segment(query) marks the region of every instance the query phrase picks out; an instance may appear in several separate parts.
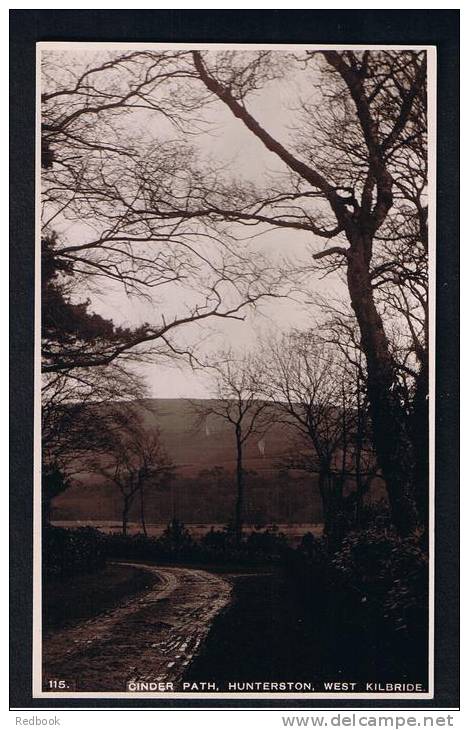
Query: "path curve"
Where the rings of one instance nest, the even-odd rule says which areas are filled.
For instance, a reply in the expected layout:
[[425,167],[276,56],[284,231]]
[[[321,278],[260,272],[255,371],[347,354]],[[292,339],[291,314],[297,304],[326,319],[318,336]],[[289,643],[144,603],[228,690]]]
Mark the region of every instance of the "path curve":
[[230,601],[232,588],[230,583],[219,576],[206,571],[172,566],[158,567],[145,564],[125,563],[154,573],[159,582],[148,591],[121,603],[110,611],[66,629],[54,631],[43,637],[43,674],[45,683],[49,679],[63,679],[75,691],[126,691],[129,682],[141,682],[174,683],[176,689],[184,673],[201,646],[215,617]]

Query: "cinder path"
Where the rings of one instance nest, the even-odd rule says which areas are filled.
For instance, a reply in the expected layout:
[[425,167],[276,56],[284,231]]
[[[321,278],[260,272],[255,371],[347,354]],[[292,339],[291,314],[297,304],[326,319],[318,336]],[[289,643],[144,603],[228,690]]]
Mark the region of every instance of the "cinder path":
[[215,617],[230,601],[232,585],[220,577],[202,570],[173,567],[156,568],[149,565],[131,564],[156,574],[160,580],[150,591],[128,600],[111,611],[72,627],[47,634],[43,641],[43,675],[45,682],[49,679],[65,680],[71,689],[86,691],[125,691],[129,681],[178,683],[203,642]]

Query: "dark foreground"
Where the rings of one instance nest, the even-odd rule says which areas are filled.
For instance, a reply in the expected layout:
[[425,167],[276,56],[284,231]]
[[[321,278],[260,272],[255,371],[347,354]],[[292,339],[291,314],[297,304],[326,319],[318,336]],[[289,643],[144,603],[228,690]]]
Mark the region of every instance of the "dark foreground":
[[53,688],[61,681],[66,689],[71,691],[104,692],[124,692],[130,689],[129,683],[160,683],[166,691],[177,690],[186,669],[204,641],[215,616],[230,601],[231,585],[221,577],[205,571],[172,566],[156,568],[150,565],[120,565],[115,568],[126,572],[129,567],[147,576],[153,582],[153,588],[126,598],[109,610],[101,612],[94,617],[45,634],[43,642],[43,685],[45,690]]
[[234,601],[215,620],[201,653],[195,658],[186,675],[189,681],[215,681],[220,687],[231,682],[256,681],[282,681],[312,680],[321,670],[321,657],[318,651],[318,634],[320,627],[314,625],[311,618],[289,590],[277,571],[269,574],[232,576],[234,587]]
[[154,573],[129,565],[119,565],[110,563],[106,565],[103,569],[95,573],[75,576],[66,580],[50,580],[45,583],[43,594],[43,627],[45,631],[70,626],[79,622],[93,617],[113,608],[121,601],[136,595],[151,588],[158,582],[158,578]]
[[184,682],[195,683],[194,690],[207,689],[202,683],[214,683],[219,691],[230,690],[229,683],[260,682],[289,682],[312,683],[320,692],[324,682],[418,682],[426,686],[426,653],[418,641],[400,641],[398,633],[391,638],[383,632],[381,615],[358,596],[355,603],[325,584],[312,583],[305,591],[284,567],[278,565],[199,567],[109,564],[96,574],[75,579],[46,593],[48,625],[44,638],[44,690],[50,679],[65,679],[71,691],[126,691],[129,680],[166,683],[164,691],[181,691]]
[[391,647],[382,636],[378,625],[371,620],[358,627],[355,616],[347,616],[339,595],[334,602],[319,592],[313,602],[304,602],[280,570],[267,575],[249,575],[233,576],[234,590],[233,601],[216,618],[202,650],[189,667],[186,678],[194,682],[211,681],[223,689],[231,682],[312,682],[320,690],[324,682],[420,682],[426,688],[426,654],[414,644],[408,644],[403,650],[398,641]]

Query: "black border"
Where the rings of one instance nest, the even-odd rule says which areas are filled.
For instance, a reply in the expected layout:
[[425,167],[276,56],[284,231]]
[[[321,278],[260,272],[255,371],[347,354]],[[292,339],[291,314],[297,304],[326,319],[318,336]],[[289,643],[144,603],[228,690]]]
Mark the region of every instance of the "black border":
[[[10,164],[11,175],[10,214],[10,333],[10,484],[11,572],[10,576],[11,638],[11,706],[15,708],[120,708],[124,709],[247,708],[391,708],[410,707],[414,709],[458,707],[459,703],[459,446],[459,342],[458,338],[459,240],[458,214],[459,168],[459,10],[424,10],[413,10],[73,10],[10,10],[11,103]],[[437,46],[438,82],[437,346],[436,417],[436,583],[435,696],[433,700],[286,700],[258,699],[208,700],[40,699],[33,699],[31,686],[32,628],[32,513],[34,282],[35,55],[36,41],[67,41],[305,43],[418,44]]]

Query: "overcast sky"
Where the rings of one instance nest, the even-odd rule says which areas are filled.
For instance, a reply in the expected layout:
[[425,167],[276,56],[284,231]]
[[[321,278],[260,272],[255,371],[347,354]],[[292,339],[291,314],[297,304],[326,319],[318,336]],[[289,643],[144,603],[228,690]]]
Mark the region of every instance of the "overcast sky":
[[[191,324],[178,331],[178,344],[196,346],[201,357],[208,356],[211,352],[229,347],[243,350],[255,348],[260,339],[274,336],[293,327],[305,329],[312,325],[317,314],[311,304],[307,305],[308,295],[295,294],[295,300],[275,299],[263,302],[255,312],[247,310],[245,322],[213,319],[202,324]],[[226,163],[233,177],[262,183],[268,174],[282,173],[286,169],[274,154],[269,152],[220,101],[210,105],[205,115],[211,124],[210,129],[190,139],[202,157],[209,157],[218,163]],[[293,108],[304,91],[305,75],[291,72],[285,78],[271,82],[248,101],[248,108],[265,128],[284,143],[288,144],[292,124],[297,117]],[[138,371],[145,377],[151,396],[160,398],[195,397],[210,397],[210,378],[200,371],[193,372],[189,366],[172,366],[156,361],[138,366]],[[324,245],[324,240],[305,232],[284,229],[267,232],[255,240],[256,250],[264,253],[272,263],[287,255],[292,261],[305,263],[311,260],[311,244],[317,250]],[[137,325],[146,321],[151,323],[155,304],[127,297],[122,290],[108,288],[90,296],[92,309],[119,324]],[[155,116],[144,112],[133,112],[128,118],[128,125],[156,140],[161,129],[155,122]],[[331,292],[336,296],[342,293],[343,287],[336,277],[321,278],[318,274],[311,273],[307,286],[310,292],[324,294]],[[181,294],[180,288],[170,285],[164,287],[159,294],[168,309],[179,306]],[[61,52],[64,63],[87,64],[90,57],[89,52],[72,50]],[[56,220],[56,228],[71,240],[83,232],[68,222]]]

